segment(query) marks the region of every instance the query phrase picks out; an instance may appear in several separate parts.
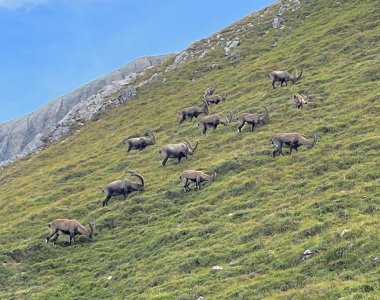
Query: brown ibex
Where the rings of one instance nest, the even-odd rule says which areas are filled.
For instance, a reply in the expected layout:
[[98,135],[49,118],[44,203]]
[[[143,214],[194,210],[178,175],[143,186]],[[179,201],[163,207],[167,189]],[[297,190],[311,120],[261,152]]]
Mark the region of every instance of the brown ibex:
[[226,116],[222,115],[213,114],[215,115],[209,115],[204,117],[199,121],[198,126],[202,126],[202,133],[205,134],[206,134],[208,127],[213,127],[214,131],[216,129],[218,125],[222,124],[225,126],[229,125],[229,122],[230,124],[232,118],[232,114],[230,112],[230,116],[229,120]]
[[307,93],[305,94],[307,95],[303,95],[296,93],[292,95],[292,97],[296,107],[297,108],[299,109],[304,106],[302,105],[308,104],[309,97]]
[[129,152],[132,150],[137,150],[141,151],[147,147],[151,145],[155,145],[156,143],[156,137],[152,131],[148,130],[145,134],[145,135],[149,134],[151,138],[148,138],[144,136],[131,136],[124,140],[124,142],[127,147],[127,152]]
[[291,74],[285,71],[273,71],[268,74],[268,78],[272,80],[272,86],[274,90],[275,88],[275,82],[281,82],[281,85],[282,87],[284,82],[287,87],[287,82],[290,81],[294,84],[298,82],[302,76],[303,70],[300,71],[302,72],[298,75],[294,76]]
[[179,123],[181,124],[184,120],[189,119],[190,119],[191,122],[193,118],[197,118],[200,114],[204,113],[204,114],[208,115],[208,104],[207,102],[203,100],[203,101],[205,105],[202,107],[193,106],[184,108],[180,113],[179,113],[181,117]]
[[227,94],[226,92],[222,95],[217,95],[207,96],[202,99],[205,100],[209,105],[212,104],[217,104],[226,99]]
[[189,186],[191,182],[195,182],[196,188],[197,189],[199,190],[201,186],[201,182],[206,182],[204,181],[210,182],[214,180],[216,178],[217,174],[218,173],[214,172],[210,175],[207,174],[201,171],[193,170],[187,170],[183,172],[182,172],[180,176],[180,181],[181,179],[184,183],[184,184],[183,188],[186,193],[190,190]]
[[264,105],[264,109],[267,111],[264,113],[243,113],[235,120],[240,123],[238,127],[238,132],[241,133],[241,129],[244,127],[245,123],[252,125],[251,130],[252,132],[254,128],[254,127],[260,124],[262,124],[266,122],[269,118],[269,113],[266,107]]
[[204,97],[211,96],[214,92],[217,87],[217,84],[215,83],[213,83],[212,87],[211,87],[207,89],[206,90],[204,94]]
[[74,220],[66,219],[57,219],[48,224],[48,226],[51,230],[51,234],[46,238],[46,243],[48,243],[50,239],[54,236],[53,240],[52,240],[55,245],[56,241],[61,233],[66,234],[70,236],[69,244],[72,245],[74,242],[75,235],[79,234],[84,236],[92,240],[93,233],[95,228],[95,223],[93,224],[89,223],[89,229],[80,224],[77,220],[73,219]]
[[188,145],[184,143],[172,144],[167,144],[163,146],[159,152],[163,158],[162,165],[165,166],[169,158],[177,158],[177,159],[179,163],[184,156],[187,160],[188,159],[187,155],[193,155],[198,145],[198,141],[197,140],[194,148],[189,141],[185,139],[185,141]]
[[112,196],[116,196],[123,195],[125,200],[129,194],[136,191],[144,191],[144,178],[140,175],[136,173],[132,173],[131,176],[134,176],[140,179],[140,183],[134,183],[129,180],[120,180],[114,181],[106,185],[106,187],[102,190],[106,197],[103,201],[103,206],[107,206],[109,200]]
[[302,145],[306,146],[309,149],[315,146],[315,145],[317,141],[317,136],[314,132],[313,141],[310,141],[303,137],[297,133],[282,133],[277,135],[272,138],[272,142],[275,146],[275,148],[273,152],[273,156],[274,158],[276,154],[283,156],[282,147],[286,147],[290,148],[290,155],[292,151],[292,149],[294,149],[298,152],[298,148]]

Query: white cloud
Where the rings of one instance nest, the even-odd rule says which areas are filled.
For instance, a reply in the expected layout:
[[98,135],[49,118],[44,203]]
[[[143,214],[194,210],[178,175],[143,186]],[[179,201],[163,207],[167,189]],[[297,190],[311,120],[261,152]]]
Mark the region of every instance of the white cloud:
[[48,2],[48,0],[0,0],[0,8],[12,9],[16,9],[33,6],[40,5]]

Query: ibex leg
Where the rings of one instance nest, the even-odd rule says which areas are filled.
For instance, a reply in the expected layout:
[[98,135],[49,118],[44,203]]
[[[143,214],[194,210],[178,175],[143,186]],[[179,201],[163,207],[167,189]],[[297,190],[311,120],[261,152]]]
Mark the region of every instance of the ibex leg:
[[52,241],[55,246],[56,243],[57,238],[58,240],[59,234],[60,233],[57,233],[55,237],[54,237]]
[[243,121],[240,125],[239,127],[238,125],[238,132],[241,133],[241,129],[244,127],[245,123],[245,121]]
[[162,164],[164,167],[166,165],[168,158],[167,156],[163,161]]
[[103,206],[107,206],[108,204],[108,202],[111,197],[111,195],[107,195],[105,199],[104,199],[102,204]]
[[47,236],[46,241],[46,243],[48,243],[50,239],[51,238],[58,232],[56,231],[51,234],[52,235]]

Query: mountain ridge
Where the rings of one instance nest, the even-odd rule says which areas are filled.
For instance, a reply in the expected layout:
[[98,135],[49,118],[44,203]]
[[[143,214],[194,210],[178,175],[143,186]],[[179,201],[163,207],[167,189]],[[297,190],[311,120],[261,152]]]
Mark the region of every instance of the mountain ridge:
[[[38,109],[24,116],[0,124],[0,165],[6,165],[17,159],[40,150],[46,146],[46,144],[57,141],[70,132],[70,128],[76,123],[80,125],[80,121],[76,122],[74,117],[69,121],[69,115],[73,114],[73,109],[79,106],[87,106],[87,112],[90,116],[95,113],[101,104],[101,100],[91,106],[87,104],[91,101],[91,97],[98,94],[104,89],[115,89],[115,92],[123,86],[127,85],[133,82],[139,74],[143,73],[146,69],[158,64],[170,58],[172,54],[155,56],[147,56],[136,59],[128,64],[79,87],[64,95],[50,101]],[[68,124],[64,124],[65,117]]]

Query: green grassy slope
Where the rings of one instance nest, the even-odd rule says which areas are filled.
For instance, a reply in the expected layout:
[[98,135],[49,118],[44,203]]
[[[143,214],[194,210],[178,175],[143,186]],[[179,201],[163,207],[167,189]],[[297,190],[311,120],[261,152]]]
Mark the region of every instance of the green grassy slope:
[[[208,299],[316,298],[375,299],[380,298],[378,257],[379,253],[380,158],[379,19],[380,11],[376,0],[338,1],[321,0],[304,3],[298,10],[284,12],[285,28],[281,30],[270,28],[276,6],[261,18],[248,17],[234,25],[253,23],[255,27],[239,32],[226,30],[226,35],[241,37],[240,57],[232,61],[226,60],[222,48],[214,48],[203,59],[187,62],[174,72],[169,71],[150,84],[143,86],[136,97],[128,103],[105,113],[96,121],[88,123],[63,142],[55,144],[35,155],[12,164],[0,173],[0,299],[51,299],[60,297],[70,299],[197,299],[200,295]],[[210,108],[211,112],[236,114],[265,106],[270,107],[270,123],[259,127],[252,133],[246,127],[239,136],[236,123],[202,136],[196,122],[177,125],[179,109],[199,102],[204,91],[213,81],[218,82],[218,92],[229,91],[227,102]],[[45,243],[49,221],[62,217],[75,218],[86,224],[96,218],[97,226],[93,242],[80,237],[72,247],[63,246],[68,236],[61,236],[57,246]],[[126,177],[128,169],[144,174],[147,186],[145,193],[134,194],[127,200],[112,198],[108,207],[102,208],[100,188],[110,181]],[[303,148],[289,156],[272,159],[270,138],[276,133],[296,131],[310,139],[315,131],[320,135],[316,147],[310,150]],[[161,167],[158,149],[166,142],[181,142],[185,138],[200,141],[195,156],[176,165],[170,159],[166,168]],[[219,175],[216,181],[197,191],[183,193],[177,176],[185,169],[215,170]],[[294,66],[305,69],[300,84],[272,90],[266,75],[273,68],[289,70]],[[127,155],[121,142],[123,138],[147,128],[157,133],[158,145]],[[316,99],[309,107],[296,111],[290,99],[291,93],[306,91]],[[316,252],[309,259],[301,260],[306,248]],[[209,70],[213,63],[222,64],[222,70]],[[222,266],[222,270],[212,271],[214,265]],[[275,38],[277,46],[270,46]]]

